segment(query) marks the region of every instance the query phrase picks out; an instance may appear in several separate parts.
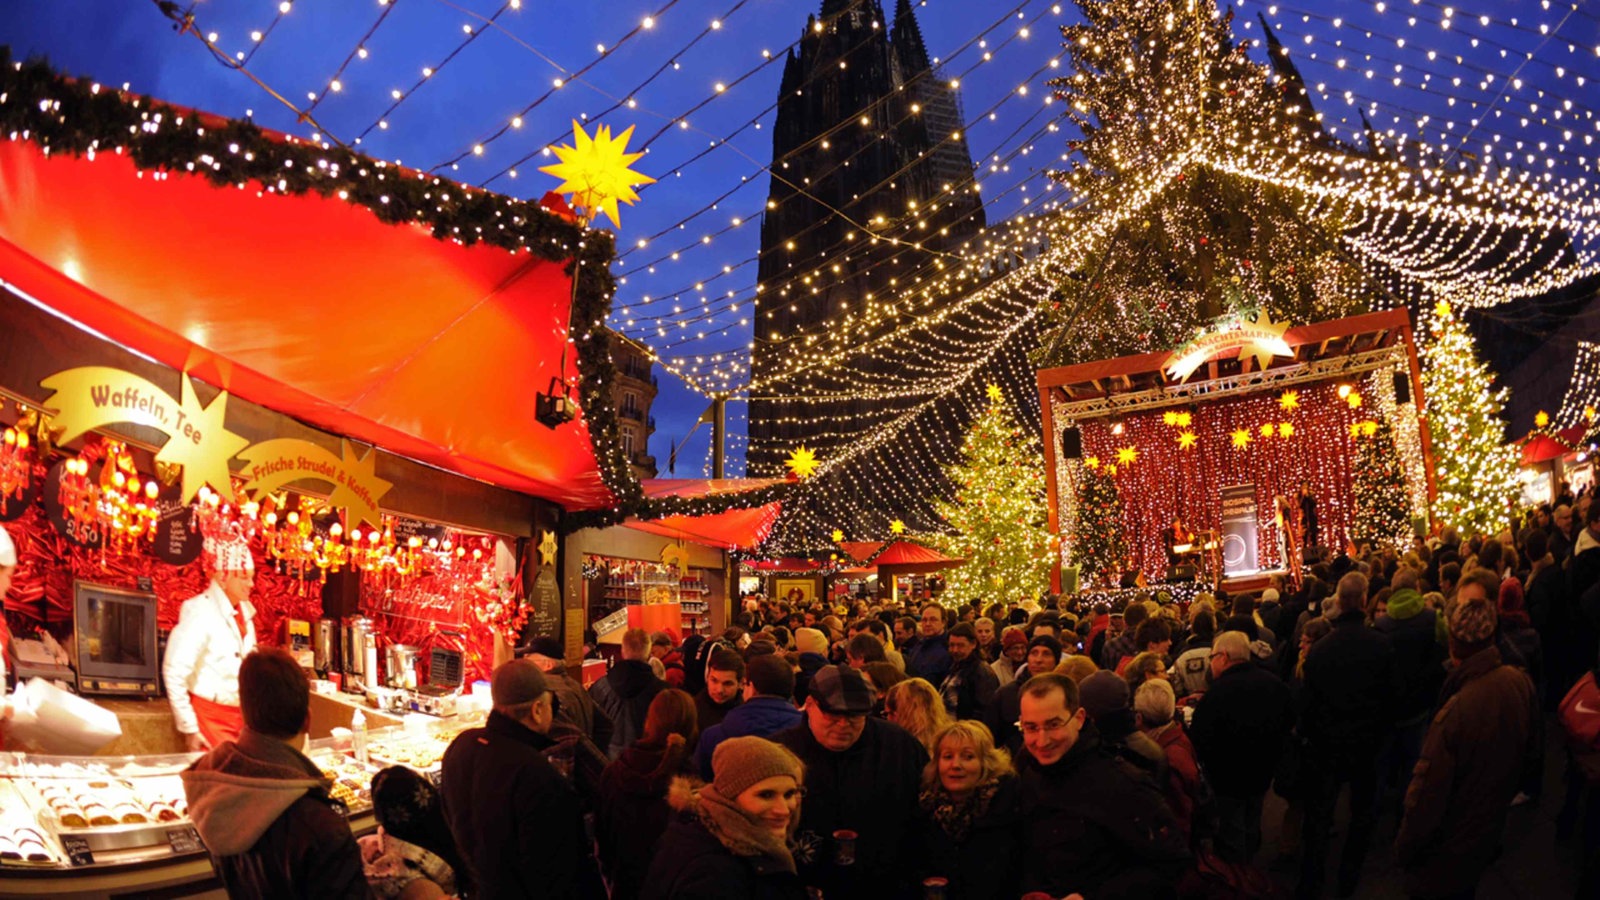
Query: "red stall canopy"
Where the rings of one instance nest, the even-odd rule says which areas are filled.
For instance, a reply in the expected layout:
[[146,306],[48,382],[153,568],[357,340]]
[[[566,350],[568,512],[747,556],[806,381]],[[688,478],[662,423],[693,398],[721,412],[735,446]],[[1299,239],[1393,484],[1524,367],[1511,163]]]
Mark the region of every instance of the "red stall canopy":
[[894,541],[887,546],[882,542],[841,542],[840,547],[858,563],[866,563],[870,560],[870,565],[878,567],[891,566],[923,567],[922,570],[931,571],[960,565],[964,560],[950,558],[935,550],[907,541]]
[[[628,519],[624,526],[640,531],[727,550],[751,549],[766,539],[781,512],[781,501],[762,505],[699,516],[675,515],[648,520]],[[690,498],[742,493],[782,483],[782,479],[650,479],[641,484],[647,498],[677,497]]]
[[140,171],[125,157],[105,150],[92,159],[45,154],[29,141],[0,143],[0,280],[34,301],[142,354],[264,406],[408,457],[547,499],[574,510],[610,506],[614,500],[601,478],[584,417],[552,430],[535,421],[535,396],[557,375],[577,385],[577,354],[563,351],[572,285],[559,264],[485,245],[466,246],[434,238],[424,227],[383,224],[368,210],[335,198],[215,187],[197,176]]

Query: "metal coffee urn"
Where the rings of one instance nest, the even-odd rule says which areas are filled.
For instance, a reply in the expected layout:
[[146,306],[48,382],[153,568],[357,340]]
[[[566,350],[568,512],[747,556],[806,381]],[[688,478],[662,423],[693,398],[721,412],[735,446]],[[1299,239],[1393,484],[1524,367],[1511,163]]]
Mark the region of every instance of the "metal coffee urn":
[[335,619],[321,618],[315,624],[315,631],[313,640],[314,670],[319,679],[327,679],[329,672],[338,670],[340,658],[339,631],[339,624]]
[[344,622],[344,690],[351,692],[363,692],[365,688],[376,684],[377,643],[372,621],[364,617],[353,617]]

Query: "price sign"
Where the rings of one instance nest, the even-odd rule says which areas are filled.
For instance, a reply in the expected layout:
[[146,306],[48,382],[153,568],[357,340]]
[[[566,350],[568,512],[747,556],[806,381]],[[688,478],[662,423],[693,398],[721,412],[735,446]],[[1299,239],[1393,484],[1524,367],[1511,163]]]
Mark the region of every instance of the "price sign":
[[178,828],[168,829],[166,832],[168,841],[174,854],[186,854],[204,851],[205,848],[196,829],[191,825]]
[[90,865],[94,863],[93,854],[85,837],[78,835],[62,835],[60,838],[64,851],[67,855],[70,863],[74,867]]

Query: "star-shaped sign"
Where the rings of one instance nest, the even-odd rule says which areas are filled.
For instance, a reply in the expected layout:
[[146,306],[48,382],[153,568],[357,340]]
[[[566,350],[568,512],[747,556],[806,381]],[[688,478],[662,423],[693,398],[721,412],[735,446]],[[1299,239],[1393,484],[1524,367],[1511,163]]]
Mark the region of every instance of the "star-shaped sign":
[[1232,432],[1231,436],[1233,447],[1241,449],[1247,447],[1251,440],[1251,433],[1247,430],[1242,428]]
[[1190,427],[1192,423],[1192,414],[1185,411],[1177,414],[1176,421],[1177,426],[1185,428]]
[[1450,318],[1452,315],[1452,308],[1448,301],[1442,300],[1435,305],[1434,310],[1435,314],[1441,318]]
[[1239,357],[1241,359],[1248,355],[1253,356],[1258,370],[1265,370],[1275,356],[1293,356],[1294,352],[1283,338],[1289,326],[1287,321],[1275,323],[1271,322],[1269,312],[1263,309],[1249,330],[1252,336],[1250,342],[1240,350]]
[[541,540],[538,546],[538,551],[541,558],[541,567],[555,565],[559,547],[555,532],[551,531],[543,531]]
[[341,465],[343,478],[338,481],[330,496],[330,506],[351,510],[352,522],[365,521],[375,526],[381,525],[382,521],[378,502],[393,484],[379,479],[375,476],[376,452],[370,448],[365,455],[358,457],[355,450],[348,440],[341,440]]
[[182,465],[181,503],[187,504],[204,484],[208,484],[224,498],[232,502],[234,498],[228,461],[251,443],[247,438],[226,430],[224,426],[228,396],[226,391],[220,392],[208,407],[201,407],[190,378],[186,374],[180,378],[182,385],[179,418],[169,439],[155,457],[155,462]]
[[1178,419],[1178,415],[1176,411],[1169,410],[1163,413],[1163,424],[1170,426],[1176,426]]
[[1367,420],[1360,423],[1360,427],[1363,435],[1369,437],[1375,436],[1378,426],[1378,422],[1371,420]]
[[630,165],[644,156],[644,152],[628,153],[626,147],[634,129],[631,125],[613,140],[609,126],[599,125],[592,140],[578,122],[573,120],[574,146],[561,145],[551,148],[560,161],[538,170],[564,180],[555,192],[572,196],[573,204],[583,209],[591,220],[603,212],[620,228],[618,202],[632,205],[639,199],[634,187],[655,183],[654,179],[632,170]]
[[1182,431],[1178,436],[1178,443],[1181,450],[1189,450],[1193,448],[1197,441],[1197,435],[1191,431]]
[[1262,437],[1271,437],[1275,432],[1275,425],[1269,421],[1268,423],[1264,423],[1259,427],[1259,431]]
[[815,474],[819,464],[814,452],[806,447],[802,446],[792,452],[785,462],[787,467],[792,475],[801,480],[808,478]]

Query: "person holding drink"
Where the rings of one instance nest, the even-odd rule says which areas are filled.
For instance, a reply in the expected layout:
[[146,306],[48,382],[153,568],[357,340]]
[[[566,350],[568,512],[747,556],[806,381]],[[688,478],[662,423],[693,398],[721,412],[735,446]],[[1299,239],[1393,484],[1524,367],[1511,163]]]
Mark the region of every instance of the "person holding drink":
[[947,725],[934,739],[934,756],[925,769],[919,804],[925,818],[922,831],[925,839],[924,855],[932,876],[924,880],[924,895],[954,900],[1007,900],[1018,895],[1019,868],[1016,860],[1019,793],[1018,781],[1009,754],[995,747],[990,730],[978,721],[962,720]]

